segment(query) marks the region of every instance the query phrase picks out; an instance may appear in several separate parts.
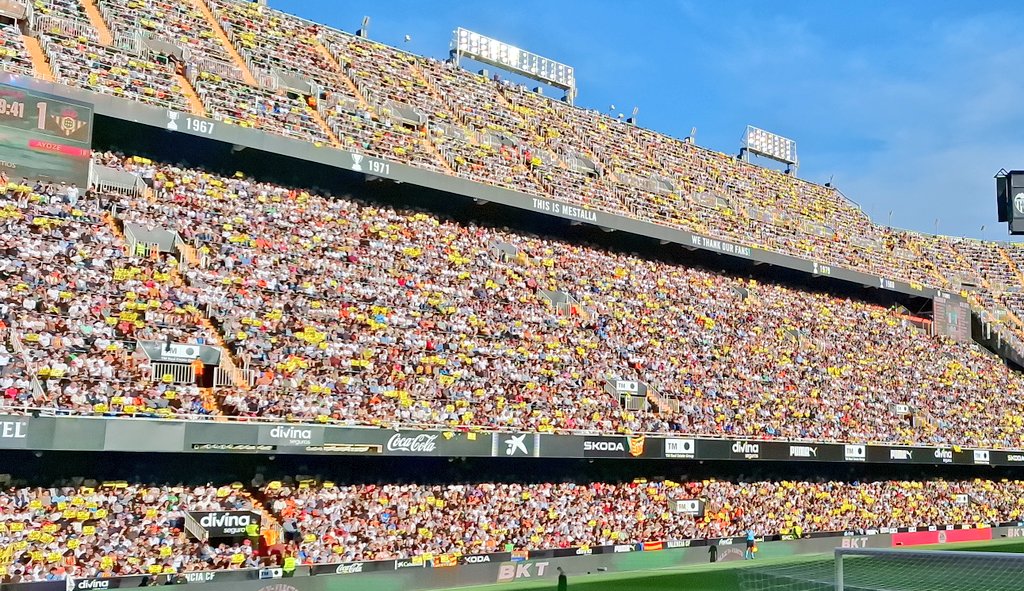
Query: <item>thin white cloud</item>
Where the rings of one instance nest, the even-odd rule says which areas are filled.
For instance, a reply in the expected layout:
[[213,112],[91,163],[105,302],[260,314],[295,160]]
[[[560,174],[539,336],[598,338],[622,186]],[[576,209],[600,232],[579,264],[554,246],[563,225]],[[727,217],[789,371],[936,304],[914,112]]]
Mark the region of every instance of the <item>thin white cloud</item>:
[[[933,219],[940,218],[939,230],[954,234],[977,235],[982,224],[995,227],[992,174],[1002,166],[1024,165],[1024,137],[1019,132],[1024,116],[1024,78],[1013,73],[1024,60],[1024,48],[1004,45],[993,51],[992,34],[1001,27],[997,18],[981,17],[953,22],[940,21],[908,29],[891,54],[886,47],[848,48],[830,42],[827,31],[812,29],[801,21],[778,17],[767,22],[745,23],[741,17],[725,38],[736,44],[735,57],[721,61],[721,72],[746,85],[750,105],[763,111],[785,132],[815,147],[814,153],[803,149],[803,175],[822,180],[834,172],[838,185],[883,223],[892,209],[895,223],[924,231],[933,231]],[[779,43],[766,49],[764,39]],[[765,70],[775,57],[775,67]]]

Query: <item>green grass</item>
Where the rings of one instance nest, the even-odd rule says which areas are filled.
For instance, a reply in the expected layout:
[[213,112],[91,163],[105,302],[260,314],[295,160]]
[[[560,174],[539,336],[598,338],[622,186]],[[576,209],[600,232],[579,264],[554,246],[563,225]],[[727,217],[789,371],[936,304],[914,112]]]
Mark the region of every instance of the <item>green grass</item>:
[[[830,580],[833,564],[832,554],[825,553],[795,557],[724,562],[644,571],[574,575],[569,569],[569,591],[738,591],[741,587],[741,574],[756,571],[797,571],[803,574]],[[963,573],[940,568],[916,570],[912,575],[913,589],[971,591],[990,591],[994,588],[984,580],[964,580]],[[958,550],[1008,553],[1024,553],[1024,542],[1018,540],[982,542],[972,542],[915,547],[922,550]],[[552,591],[557,587],[551,579],[544,582],[526,581],[458,588],[462,591]],[[860,580],[861,587],[848,586],[846,591],[857,591],[865,586],[863,579],[881,579],[889,567],[885,565],[872,565],[878,574],[874,576],[863,568],[857,573],[852,568],[850,574]],[[830,584],[819,588],[833,588]]]

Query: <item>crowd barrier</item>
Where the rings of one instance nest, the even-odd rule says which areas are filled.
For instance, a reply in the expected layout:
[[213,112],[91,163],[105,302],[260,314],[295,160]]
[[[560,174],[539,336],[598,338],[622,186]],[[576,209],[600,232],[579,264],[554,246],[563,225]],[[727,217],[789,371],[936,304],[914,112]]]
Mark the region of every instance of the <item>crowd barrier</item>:
[[[209,584],[217,584],[216,591],[415,591],[523,581],[555,583],[561,568],[570,577],[589,574],[637,571],[708,563],[711,546],[717,548],[717,562],[743,560],[745,537],[703,540],[682,540],[595,547],[497,553],[457,557],[450,561],[413,559],[356,562],[298,568],[293,576],[287,577],[278,569],[218,571],[163,575],[120,577],[0,585],[0,591],[87,591],[173,584],[182,591],[194,586],[197,591],[213,591]],[[813,554],[829,554],[836,548],[889,548],[925,544],[936,544],[1024,537],[1024,522],[977,526],[954,525],[857,532],[822,532],[798,539],[786,539],[782,536],[758,539],[758,558],[780,558]]]
[[307,454],[342,456],[401,456],[547,458],[592,458],[779,461],[932,465],[1024,466],[1024,451],[1008,449],[982,449],[959,446],[913,446],[879,443],[853,444],[749,438],[726,439],[679,435],[607,435],[498,432],[362,427],[296,423],[164,419],[121,416],[29,416],[0,414],[0,449],[87,451],[116,451],[222,453]]

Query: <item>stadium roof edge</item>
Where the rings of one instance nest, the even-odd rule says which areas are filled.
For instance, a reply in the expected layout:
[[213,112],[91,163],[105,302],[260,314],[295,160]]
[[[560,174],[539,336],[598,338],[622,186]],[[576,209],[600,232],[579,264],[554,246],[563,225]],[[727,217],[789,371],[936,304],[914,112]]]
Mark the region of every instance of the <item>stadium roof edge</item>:
[[[267,8],[301,21],[306,24],[347,36],[356,38],[355,34],[322,23],[318,23],[297,15],[274,8],[267,4]],[[433,59],[440,61],[445,60],[435,57],[414,53],[393,45],[372,39],[366,38],[365,42],[378,44],[407,55],[419,58]],[[617,123],[626,124],[603,113],[598,109],[588,108],[578,105],[565,104],[566,107],[595,112],[604,117]],[[652,128],[636,126],[674,141],[682,142],[683,140]],[[691,142],[691,145],[705,151],[726,156],[732,158],[730,154]],[[826,185],[804,178],[796,178],[798,181],[821,187]],[[859,204],[839,192],[844,199],[860,208]],[[545,95],[538,95],[543,98],[560,103],[556,98]],[[771,169],[764,169],[773,173],[781,175],[784,173]],[[245,3],[247,0],[231,0],[240,3]]]

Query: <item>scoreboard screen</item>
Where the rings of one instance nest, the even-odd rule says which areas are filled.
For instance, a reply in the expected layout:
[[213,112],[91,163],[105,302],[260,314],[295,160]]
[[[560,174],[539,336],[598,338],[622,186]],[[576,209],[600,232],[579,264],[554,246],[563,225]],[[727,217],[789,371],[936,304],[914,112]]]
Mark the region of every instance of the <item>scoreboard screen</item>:
[[935,330],[937,334],[950,337],[959,342],[968,343],[972,341],[971,326],[971,309],[969,303],[961,299],[954,299],[943,297],[936,297],[933,301],[933,317]]
[[0,170],[12,181],[23,179],[75,183],[83,187],[87,185],[90,165],[93,118],[93,108],[89,104],[33,90],[0,84]]

